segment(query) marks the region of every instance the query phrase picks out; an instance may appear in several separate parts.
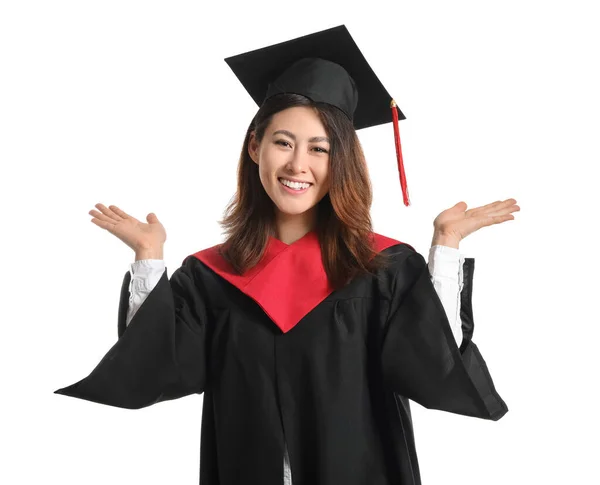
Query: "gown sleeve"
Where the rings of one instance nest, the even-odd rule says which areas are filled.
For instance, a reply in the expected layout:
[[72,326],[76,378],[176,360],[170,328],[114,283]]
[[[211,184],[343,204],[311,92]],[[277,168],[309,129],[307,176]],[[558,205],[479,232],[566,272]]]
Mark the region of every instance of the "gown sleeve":
[[141,305],[127,326],[126,322],[131,276],[129,271],[125,274],[121,290],[118,317],[118,339],[88,376],[73,384],[55,391],[55,393],[122,408],[138,409],[163,401],[179,398],[190,394],[203,392],[206,379],[206,367],[205,350],[207,315],[206,304],[194,282],[193,256],[188,256],[169,280],[165,269],[159,281]]
[[508,408],[496,390],[486,363],[472,339],[474,325],[471,300],[474,258],[465,258],[464,263],[460,314],[462,325],[463,339],[459,349],[445,311],[432,283],[426,262],[417,251],[406,257],[391,279],[390,302],[382,348],[382,374],[387,388],[428,408],[474,417],[496,421],[506,414]]

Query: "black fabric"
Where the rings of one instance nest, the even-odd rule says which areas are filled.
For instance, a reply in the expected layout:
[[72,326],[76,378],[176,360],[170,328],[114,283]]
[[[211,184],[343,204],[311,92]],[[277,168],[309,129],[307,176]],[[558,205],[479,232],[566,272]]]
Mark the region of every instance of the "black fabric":
[[301,94],[317,102],[324,102],[335,106],[342,110],[351,121],[358,102],[358,91],[354,81],[343,67],[336,63],[318,58],[303,58],[295,63],[283,72],[277,79],[270,83],[265,100],[280,93],[294,93]]
[[193,275],[189,266],[181,266],[169,281],[166,270],[154,289],[137,311],[129,326],[125,325],[129,294],[128,289],[130,274],[126,273],[121,289],[118,324],[118,340],[88,376],[80,381],[54,392],[103,404],[132,409],[139,409],[159,402],[177,398],[194,393],[200,393],[204,390],[206,374],[204,346],[206,326],[199,323],[207,321],[206,309],[201,295],[195,288]]
[[[390,105],[391,97],[368,63],[344,25],[328,29],[224,59],[259,107],[267,98],[280,93],[294,93],[303,95],[315,101],[328,103],[339,108],[353,121],[356,130],[387,123],[392,121],[392,113]],[[399,120],[407,119],[397,107]]]
[[473,322],[471,302],[472,281],[474,262],[466,261],[465,282],[460,296],[465,305],[461,307],[461,318],[464,322],[462,352],[458,347],[452,333],[442,303],[434,289],[426,263],[421,255],[417,254],[407,260],[407,273],[415,275],[416,279],[407,279],[403,273],[397,273],[394,292],[397,296],[391,300],[388,328],[382,353],[383,372],[387,387],[430,409],[437,409],[464,415],[496,420],[507,412],[506,405],[495,391],[487,366],[477,347],[471,339],[473,331]]
[[[119,339],[87,378],[54,392],[113,406],[135,409],[203,391],[200,483],[204,485],[281,485],[283,478],[284,435],[288,445],[293,485],[420,485],[420,481],[409,399],[429,408],[490,420],[498,420],[509,410],[495,389],[488,368],[472,339],[473,323],[471,296],[474,260],[465,261],[465,280],[461,295],[464,342],[460,350],[455,342],[446,314],[431,281],[425,259],[404,243],[385,250],[393,263],[375,276],[363,276],[334,292],[284,335],[256,303],[190,255],[168,280],[166,271],[125,329],[123,307],[119,312]],[[121,290],[121,307],[128,304],[128,273]]]

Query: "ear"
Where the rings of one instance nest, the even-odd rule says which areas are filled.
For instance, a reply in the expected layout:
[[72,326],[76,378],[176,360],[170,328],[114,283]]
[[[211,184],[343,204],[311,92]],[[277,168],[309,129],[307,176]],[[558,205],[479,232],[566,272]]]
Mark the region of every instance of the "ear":
[[251,132],[249,141],[248,146],[248,152],[251,159],[258,165],[259,155],[258,157],[259,149],[259,145],[257,141],[256,140],[255,131]]

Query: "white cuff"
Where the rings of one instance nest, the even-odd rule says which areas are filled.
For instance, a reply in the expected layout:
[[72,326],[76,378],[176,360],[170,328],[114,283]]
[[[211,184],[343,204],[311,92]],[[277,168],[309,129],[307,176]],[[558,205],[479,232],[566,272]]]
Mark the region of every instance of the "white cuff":
[[131,294],[132,290],[150,292],[152,289],[160,279],[165,269],[165,262],[161,259],[146,259],[136,261],[130,264],[131,280],[129,290]]
[[457,280],[460,272],[462,275],[462,265],[464,261],[464,256],[461,254],[459,249],[440,245],[435,245],[430,248],[428,262],[429,260],[429,269],[431,276],[448,277]]

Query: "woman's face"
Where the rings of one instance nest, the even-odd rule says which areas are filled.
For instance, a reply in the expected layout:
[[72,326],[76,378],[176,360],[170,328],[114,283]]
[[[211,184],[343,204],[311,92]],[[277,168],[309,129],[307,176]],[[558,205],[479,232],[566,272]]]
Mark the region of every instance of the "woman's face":
[[252,133],[249,145],[249,153],[252,160],[259,165],[259,174],[263,187],[280,212],[287,215],[299,215],[313,208],[329,191],[329,158],[330,146],[326,131],[316,111],[309,107],[292,107],[276,113],[267,128],[260,146]]

